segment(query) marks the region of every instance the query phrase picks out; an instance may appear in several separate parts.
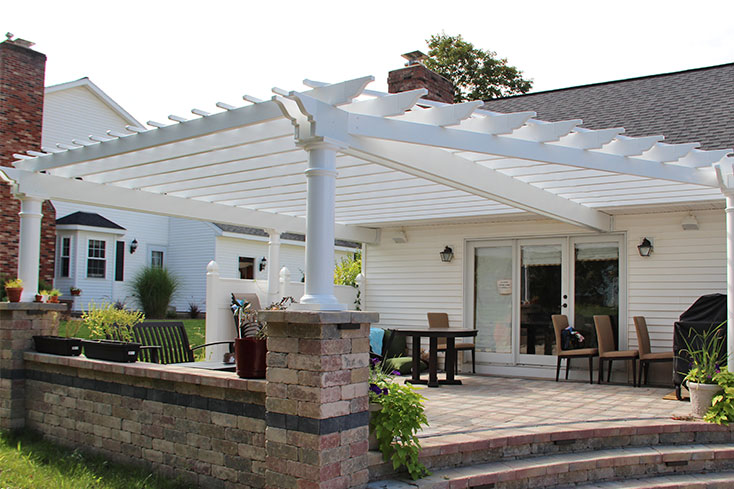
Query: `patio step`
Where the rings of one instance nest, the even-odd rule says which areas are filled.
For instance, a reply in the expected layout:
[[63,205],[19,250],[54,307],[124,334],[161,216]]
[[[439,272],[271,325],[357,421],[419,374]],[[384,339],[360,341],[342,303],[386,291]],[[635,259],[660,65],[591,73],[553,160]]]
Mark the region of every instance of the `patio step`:
[[721,473],[691,474],[681,474],[621,481],[617,481],[587,484],[572,486],[575,489],[731,489],[734,485],[734,472],[723,472]]
[[[370,482],[367,489],[461,489],[465,488],[488,489],[515,489],[561,487],[571,487],[583,484],[590,488],[601,482],[620,480],[635,477],[731,471],[734,467],[734,445],[727,443],[717,444],[667,445],[620,448],[540,456],[495,462],[438,470],[434,470],[431,476],[415,481],[404,479]],[[658,486],[632,486],[641,488]],[[734,487],[731,481],[728,487]]]

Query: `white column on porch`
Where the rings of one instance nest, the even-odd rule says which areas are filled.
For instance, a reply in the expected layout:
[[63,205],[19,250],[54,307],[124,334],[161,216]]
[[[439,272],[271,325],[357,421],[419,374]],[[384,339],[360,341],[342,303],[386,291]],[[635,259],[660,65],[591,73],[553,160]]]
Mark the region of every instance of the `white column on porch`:
[[727,348],[730,371],[732,368],[732,361],[734,361],[734,193],[729,192],[725,192],[726,202],[726,233],[727,265]]
[[21,202],[20,213],[19,253],[18,260],[18,276],[23,282],[23,293],[20,301],[27,302],[32,302],[38,289],[40,261],[42,205],[44,199],[38,197],[26,195],[16,195]]
[[279,284],[280,286],[280,246],[281,242],[280,237],[280,232],[274,229],[268,229],[269,239],[268,270],[268,304],[279,300],[278,294],[280,289]]
[[333,276],[334,272],[334,248],[336,165],[336,146],[323,142],[307,144],[305,148],[309,155],[309,165],[305,172],[307,179],[307,217],[305,273],[305,291],[299,302],[303,308],[321,310],[345,310],[347,305],[339,303],[334,294]]

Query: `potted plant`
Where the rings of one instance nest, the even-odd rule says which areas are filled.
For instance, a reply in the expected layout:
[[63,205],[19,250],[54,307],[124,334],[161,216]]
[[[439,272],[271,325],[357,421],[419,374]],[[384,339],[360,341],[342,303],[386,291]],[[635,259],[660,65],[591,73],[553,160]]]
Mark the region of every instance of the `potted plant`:
[[79,296],[82,292],[83,291],[79,288],[73,286],[71,287],[70,288],[70,294],[73,296]]
[[67,356],[77,356],[81,354],[82,350],[82,339],[75,336],[83,323],[78,320],[70,320],[64,322],[64,336],[33,336],[36,352],[45,353]]
[[421,448],[417,435],[422,426],[428,424],[424,411],[423,398],[412,385],[399,383],[393,380],[395,375],[399,375],[398,371],[385,372],[379,359],[373,359],[370,371],[369,385],[370,417],[370,431],[376,442],[377,447],[382,453],[384,461],[392,461],[394,469],[404,465],[414,480],[429,474],[428,469],[417,459]]
[[89,329],[91,338],[97,339],[83,341],[85,355],[89,358],[119,362],[136,362],[141,343],[134,342],[133,327],[145,319],[143,313],[115,308],[112,304],[105,302],[98,306],[94,303],[90,303],[87,311],[82,314],[82,320]]
[[34,302],[38,303],[42,303],[44,299],[43,296],[40,292],[34,295]]
[[683,379],[690,393],[692,416],[702,419],[711,406],[712,400],[722,389],[714,378],[726,364],[727,356],[725,347],[724,322],[716,327],[700,333],[695,333],[689,338],[684,338],[686,348],[681,351],[690,357],[690,369]]
[[[266,370],[267,338],[267,332],[266,325],[259,321],[257,311],[253,309],[252,304],[244,299],[236,299],[232,294],[232,308],[236,325],[235,352],[236,374],[242,378],[265,378]],[[273,302],[267,310],[283,310],[296,301],[291,297],[284,297],[278,302]]]
[[23,282],[20,278],[16,278],[5,282],[5,289],[9,302],[20,302],[22,291],[23,293]]
[[49,303],[58,303],[59,301],[59,297],[61,296],[61,292],[57,289],[52,289],[52,290],[48,292],[48,296],[47,301]]

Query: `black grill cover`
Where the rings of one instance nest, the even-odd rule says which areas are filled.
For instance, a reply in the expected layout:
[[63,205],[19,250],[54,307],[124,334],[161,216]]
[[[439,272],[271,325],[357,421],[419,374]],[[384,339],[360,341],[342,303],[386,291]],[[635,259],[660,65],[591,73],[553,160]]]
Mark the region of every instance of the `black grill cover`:
[[[676,386],[680,386],[690,367],[690,357],[683,351],[686,347],[687,340],[693,348],[699,348],[700,344],[694,338],[696,334],[701,334],[706,331],[714,328],[727,320],[727,296],[723,294],[710,294],[702,296],[680,316],[679,321],[674,323],[674,337],[673,346],[675,358],[673,365],[673,381]],[[726,339],[722,343],[722,349],[726,349]],[[726,326],[721,332],[726,338]]]

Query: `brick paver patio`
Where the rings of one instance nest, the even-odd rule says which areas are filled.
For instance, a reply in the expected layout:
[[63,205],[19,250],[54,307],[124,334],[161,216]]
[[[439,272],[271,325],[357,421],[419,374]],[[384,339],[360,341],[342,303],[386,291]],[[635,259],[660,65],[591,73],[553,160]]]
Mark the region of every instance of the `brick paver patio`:
[[426,398],[425,407],[430,426],[424,429],[419,436],[424,442],[448,441],[445,437],[480,438],[520,434],[595,428],[665,422],[675,423],[673,416],[684,417],[690,415],[690,403],[663,399],[665,395],[673,392],[674,388],[645,387],[635,388],[630,385],[593,384],[565,381],[532,380],[513,378],[461,375],[463,385],[421,389],[421,394]]

